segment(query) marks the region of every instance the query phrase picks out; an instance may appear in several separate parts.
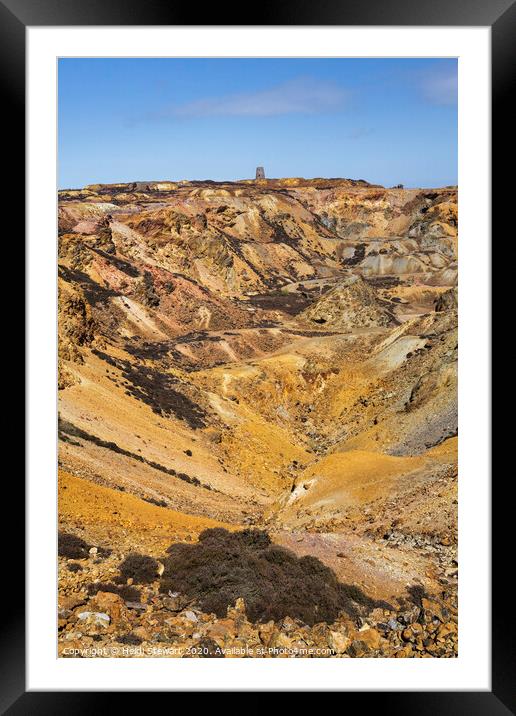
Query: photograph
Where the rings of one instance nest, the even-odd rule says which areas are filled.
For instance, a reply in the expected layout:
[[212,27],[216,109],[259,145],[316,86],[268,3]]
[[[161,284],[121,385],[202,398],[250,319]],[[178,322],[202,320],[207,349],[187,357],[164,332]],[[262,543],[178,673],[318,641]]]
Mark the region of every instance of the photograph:
[[57,374],[58,428],[57,503],[57,653],[59,658],[247,658],[456,659],[460,654],[458,635],[458,477],[458,244],[458,62],[456,57],[98,57],[57,58]]

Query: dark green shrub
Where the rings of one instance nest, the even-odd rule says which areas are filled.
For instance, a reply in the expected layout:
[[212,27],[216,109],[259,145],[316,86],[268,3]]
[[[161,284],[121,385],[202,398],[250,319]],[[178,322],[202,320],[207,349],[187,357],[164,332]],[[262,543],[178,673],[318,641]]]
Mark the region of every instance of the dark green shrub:
[[135,587],[131,585],[119,585],[108,582],[108,583],[97,582],[88,584],[86,588],[89,596],[95,596],[99,591],[117,594],[125,601],[140,602],[140,591]]
[[[60,531],[58,534],[58,555],[72,559],[81,559],[88,558],[91,545],[87,544],[83,539],[73,534]],[[97,547],[97,556],[101,558],[108,557],[112,552],[109,548]]]
[[59,556],[75,559],[88,558],[90,546],[82,539],[73,534],[62,532],[58,532],[58,552]]
[[98,547],[98,551],[97,554],[101,559],[109,557],[112,553],[112,549],[102,547]]
[[157,561],[150,556],[133,553],[127,556],[121,564],[119,568],[120,572],[120,577],[123,581],[127,581],[127,579],[132,578],[134,583],[141,584],[152,582],[157,579],[157,573],[158,565]]
[[293,552],[277,545],[272,545],[267,532],[251,529],[232,533],[220,528],[205,530],[200,536],[197,544],[176,543],[169,547],[160,587],[161,592],[179,592],[195,600],[203,611],[215,613],[219,618],[225,616],[228,606],[234,605],[237,598],[244,598],[249,619],[254,622],[278,621],[288,616],[310,625],[320,622],[333,622],[342,611],[354,617],[377,606],[390,606],[371,599],[356,586],[341,584],[332,570],[312,556],[298,558]]
[[410,601],[418,607],[422,608],[422,599],[428,597],[428,596],[423,586],[415,584],[407,588],[407,591],[410,597]]
[[121,636],[117,638],[117,641],[122,644],[129,645],[134,645],[134,646],[142,644],[142,639],[134,634],[129,633]]

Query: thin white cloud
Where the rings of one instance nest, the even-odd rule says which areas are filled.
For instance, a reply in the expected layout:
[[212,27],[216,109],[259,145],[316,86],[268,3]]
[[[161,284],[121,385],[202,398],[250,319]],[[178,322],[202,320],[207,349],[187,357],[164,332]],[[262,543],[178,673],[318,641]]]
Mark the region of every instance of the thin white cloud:
[[358,127],[351,130],[347,135],[348,139],[358,140],[369,136],[374,133],[375,130],[372,128],[362,127]]
[[423,95],[426,99],[434,104],[441,105],[451,105],[456,104],[457,100],[458,86],[458,79],[456,67],[452,69],[441,70],[425,75],[422,80],[421,88]]
[[261,117],[295,114],[317,114],[335,111],[342,107],[348,96],[347,92],[333,83],[321,82],[311,78],[300,78],[260,91],[200,99],[186,104],[173,106],[159,113],[160,118],[173,117],[236,116]]

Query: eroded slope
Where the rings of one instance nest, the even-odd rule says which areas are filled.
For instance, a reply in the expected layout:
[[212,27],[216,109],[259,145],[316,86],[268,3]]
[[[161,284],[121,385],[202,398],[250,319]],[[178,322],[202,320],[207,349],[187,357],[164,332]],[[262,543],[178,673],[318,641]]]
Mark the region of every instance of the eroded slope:
[[[141,549],[155,550],[160,529],[192,540],[211,519],[234,528],[247,524],[266,525],[277,542],[322,558],[346,580],[362,583],[380,599],[402,594],[414,579],[434,592],[447,581],[456,538],[457,322],[456,284],[457,230],[456,189],[392,190],[344,180],[267,180],[231,184],[172,182],[96,186],[61,193],[59,209],[59,309],[60,465],[66,473],[64,488],[77,492],[77,500],[61,499],[61,525],[98,542],[126,540],[128,527],[115,518],[109,528],[92,516],[105,510],[112,494],[114,514],[142,504]],[[337,556],[345,547],[358,556],[348,561]]]

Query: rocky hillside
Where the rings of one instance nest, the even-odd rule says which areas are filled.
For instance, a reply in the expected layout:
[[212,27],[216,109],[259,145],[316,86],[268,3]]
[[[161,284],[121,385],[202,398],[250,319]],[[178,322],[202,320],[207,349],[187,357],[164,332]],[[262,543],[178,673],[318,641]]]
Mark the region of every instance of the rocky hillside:
[[375,289],[359,275],[351,275],[326,293],[319,299],[313,302],[300,316],[310,322],[346,332],[352,332],[356,328],[390,326],[396,323],[388,303],[380,300]]
[[[119,637],[140,639],[139,644],[175,644],[181,656],[200,643],[248,644],[261,641],[259,621],[247,602],[226,634],[223,616],[203,611],[200,595],[187,604],[193,620],[177,609],[171,617],[155,582],[128,599],[117,589],[99,605],[90,583],[110,584],[127,554],[135,551],[159,560],[171,543],[194,545],[204,529],[221,526],[233,533],[253,524],[287,554],[314,558],[337,578],[368,596],[354,615],[322,620],[323,637],[287,604],[273,619],[274,642],[340,643],[326,655],[454,655],[456,626],[438,641],[439,608],[456,616],[457,461],[457,189],[387,189],[358,181],[334,179],[265,180],[233,182],[137,182],[62,191],[59,196],[59,398],[60,528],[97,551],[60,558],[60,648],[111,644]],[[419,609],[414,622],[414,639],[376,629],[409,609]],[[354,630],[378,630],[378,647],[363,649]],[[155,612],[175,624],[154,629]],[[421,606],[421,594],[442,606]],[[78,611],[110,617],[81,617]],[[226,607],[235,609],[233,592]],[[281,626],[288,617],[296,627]]]

